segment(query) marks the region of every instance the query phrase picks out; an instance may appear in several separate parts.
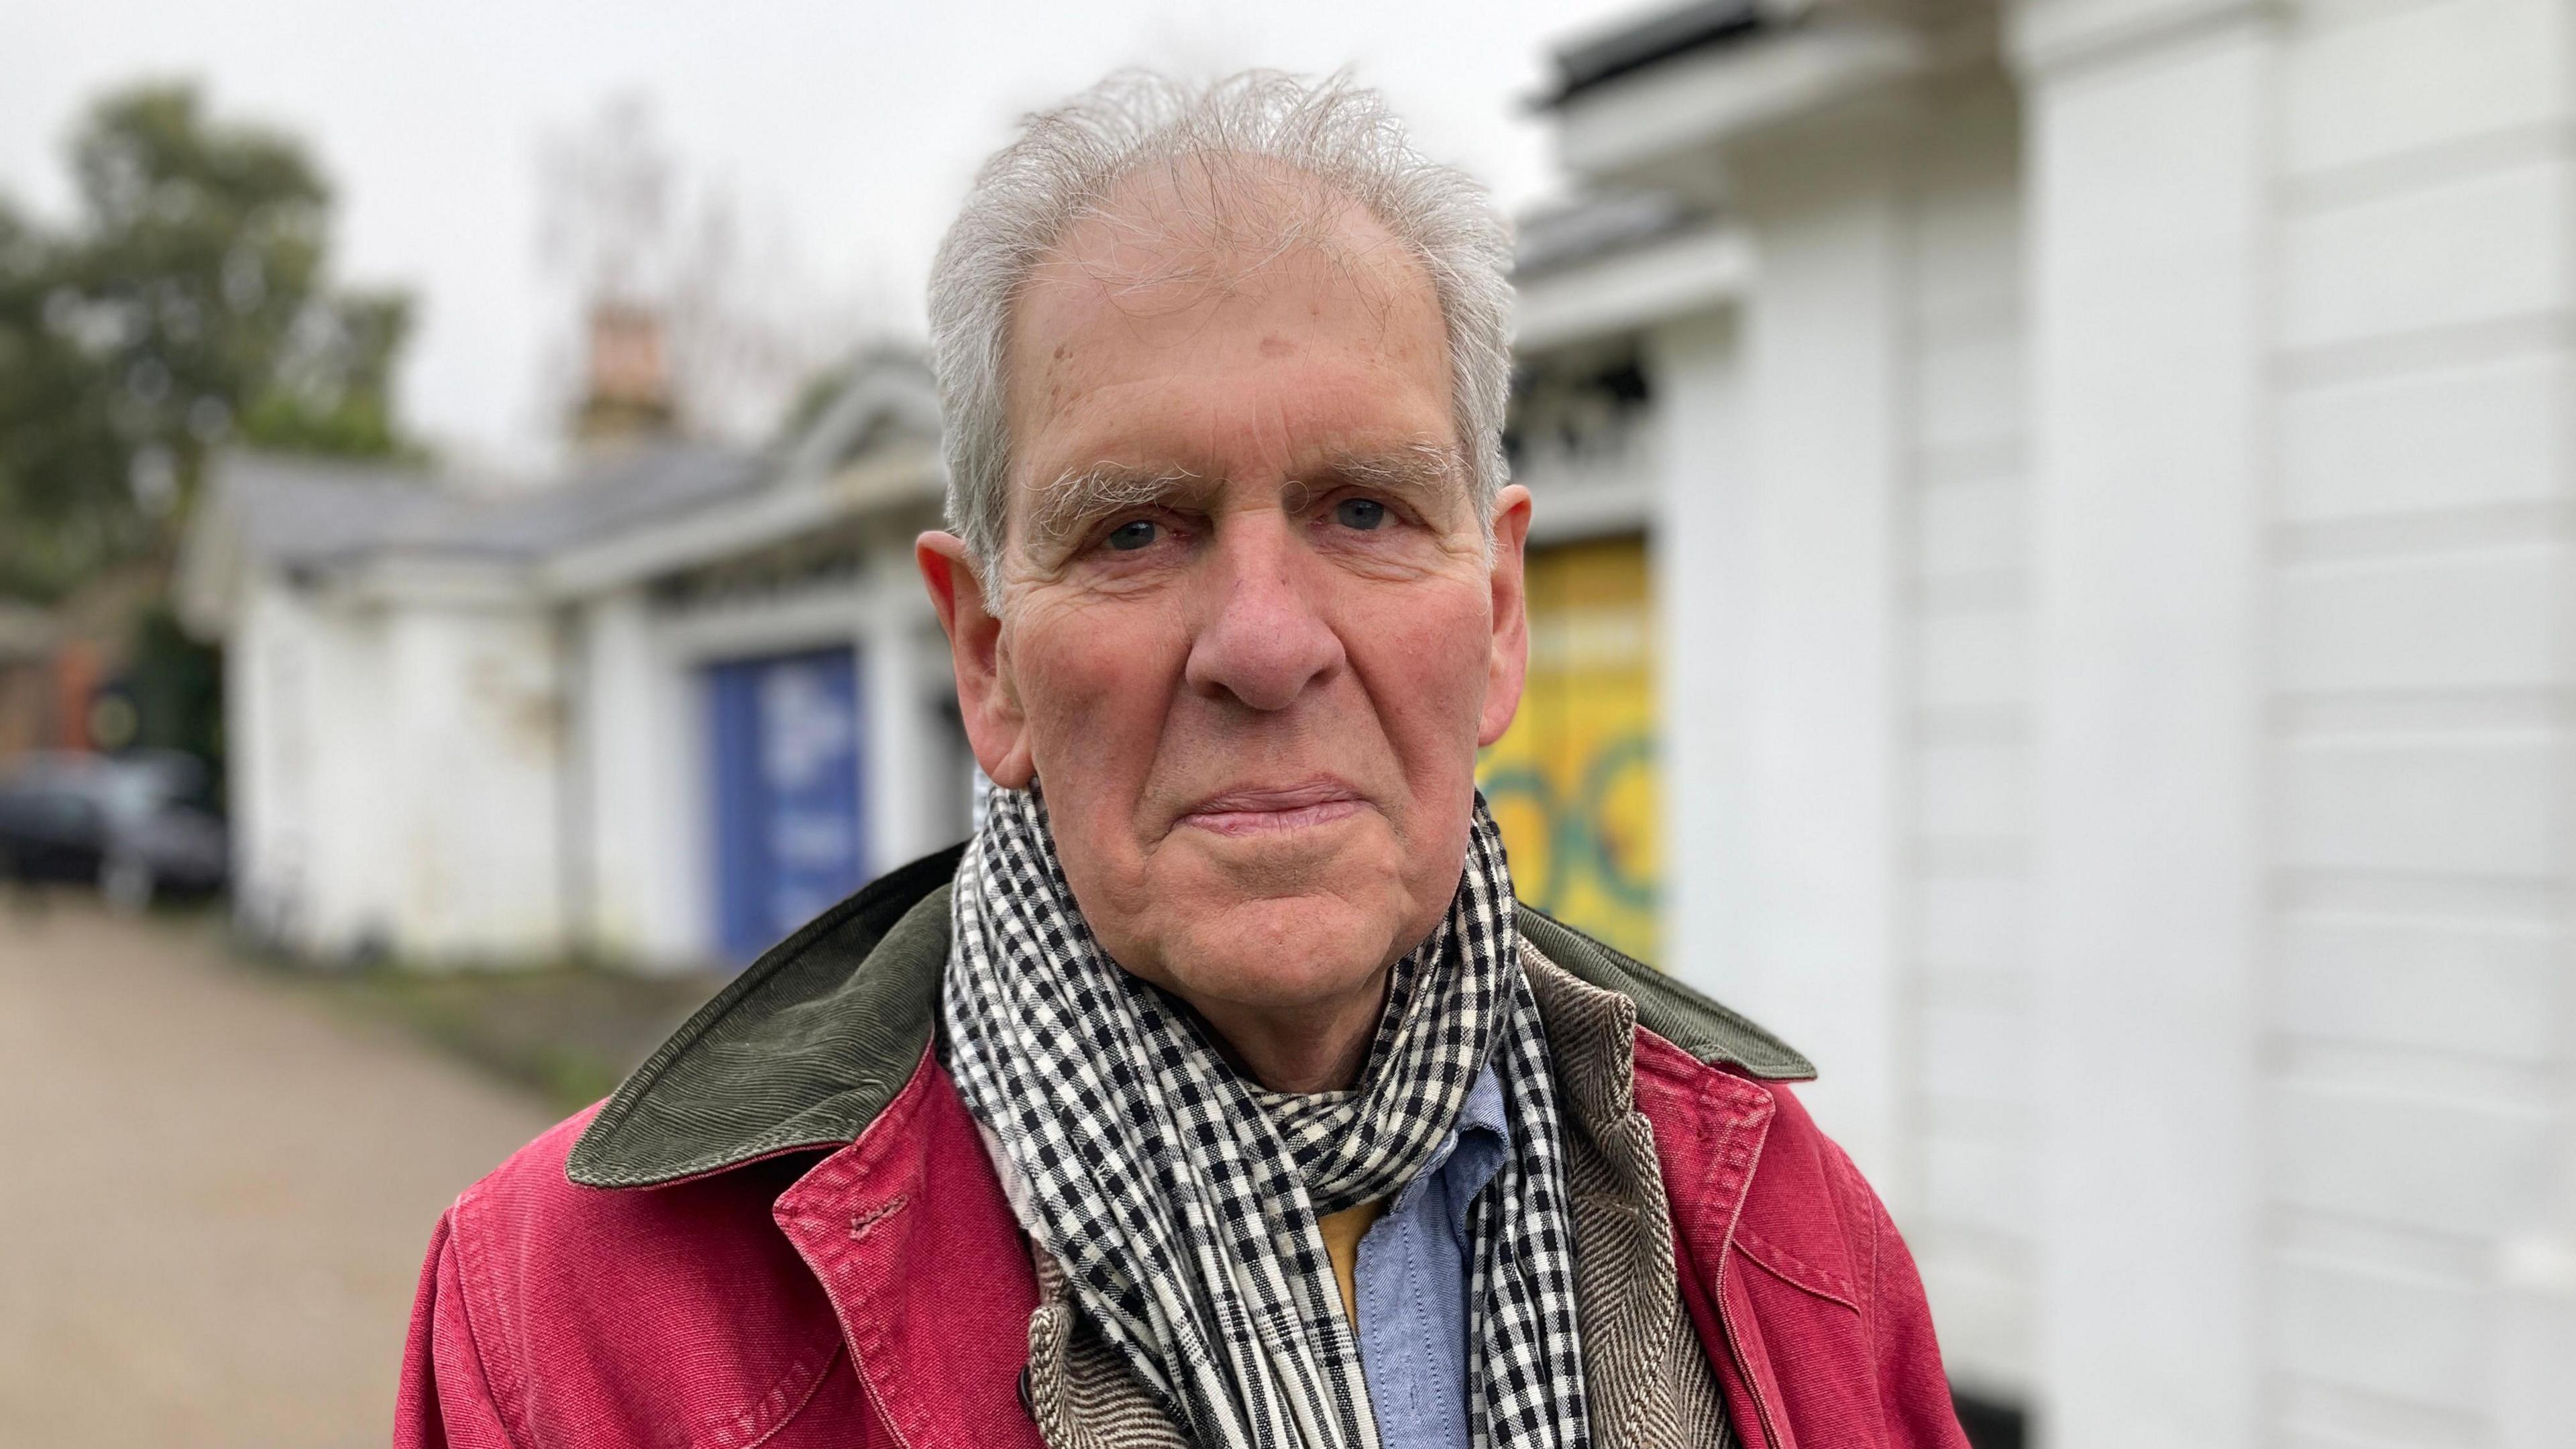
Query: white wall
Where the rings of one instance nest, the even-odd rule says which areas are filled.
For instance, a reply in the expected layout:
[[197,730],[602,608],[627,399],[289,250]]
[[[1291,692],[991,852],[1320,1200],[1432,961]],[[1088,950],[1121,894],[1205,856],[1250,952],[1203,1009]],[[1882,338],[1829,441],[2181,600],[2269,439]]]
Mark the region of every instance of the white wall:
[[2032,1340],[2034,1111],[2029,1080],[2027,570],[2016,111],[2000,76],[1977,71],[1930,86],[1901,113],[1846,115],[1727,154],[1759,263],[1739,313],[1678,319],[1654,331],[1650,353],[1668,470],[1653,537],[1668,649],[1662,672],[1671,875],[1667,884],[1669,968],[1778,1030],[1819,1062],[1820,1080],[1801,1093],[1890,1199],[1914,1242],[1961,1382],[2009,1398],[2028,1388]]
[[703,846],[707,827],[702,700],[683,662],[666,650],[645,592],[631,587],[576,605],[568,625],[581,682],[572,737],[576,771],[568,806],[575,814],[574,837],[585,844],[576,899],[584,945],[605,960],[649,968],[693,965],[711,956],[710,850]]
[[2113,22],[2047,12],[2061,27],[2029,41],[2032,370],[2038,492],[2036,916],[2039,1081],[2043,1107],[2040,1405],[2052,1443],[2111,1446],[2255,1444],[2260,1385],[2255,1018],[2261,960],[2256,670],[2259,666],[2260,362],[2263,163],[2271,58],[2259,15],[2175,11],[2170,29],[2140,34],[2134,5]]
[[371,826],[374,839],[391,843],[395,861],[390,904],[395,939],[403,956],[433,961],[522,961],[558,950],[564,938],[560,773],[561,687],[552,619],[535,608],[413,603],[389,609],[384,628],[387,713],[381,733],[350,748],[379,754],[377,766],[394,781],[394,812]]
[[861,621],[868,707],[866,768],[873,784],[869,831],[871,869],[885,872],[962,838],[965,832],[966,776],[946,706],[955,694],[946,642],[909,551],[891,548],[873,558],[863,596]]
[[385,605],[266,577],[246,588],[226,653],[238,907],[251,929],[301,953],[327,958],[382,951],[419,963],[528,960],[558,949],[561,939],[556,739],[559,722],[553,631],[535,611],[438,604]]
[[[2264,672],[2272,964],[2265,996],[2267,1432],[2284,1442],[2574,1443],[2576,1190],[2568,1076],[2576,1060],[2567,886],[2576,867],[2570,585],[2576,575],[2576,458],[2571,458],[2576,296],[2576,14],[2558,0],[2438,0],[2406,6],[2309,3],[2289,10],[2280,31],[2277,252],[2265,562],[2270,651]],[[2554,1416],[2530,1371],[2554,1355]]]
[[703,964],[716,957],[710,766],[700,670],[718,660],[841,644],[858,648],[865,675],[864,804],[872,869],[891,869],[962,834],[966,773],[943,704],[950,690],[944,646],[906,552],[890,545],[863,576],[688,609],[654,602],[642,587],[618,589],[562,608],[419,580],[372,598],[260,578],[244,591],[226,655],[238,909],[249,926],[297,951],[326,958],[382,949],[417,962],[535,962],[579,944],[609,961],[650,969]]
[[2002,76],[1976,69],[1929,84],[1897,104],[1850,109],[1715,151],[1757,261],[1738,307],[1673,318],[1648,334],[1663,478],[1651,532],[1662,620],[1668,968],[1775,1029],[1818,1061],[1821,1079],[1800,1093],[1887,1196],[1915,1245],[1960,1382],[2009,1400],[2029,1389],[2033,1338],[2035,1109],[2030,1082],[2028,516],[2016,108]]
[[388,897],[394,850],[376,826],[397,811],[398,788],[385,767],[386,706],[381,619],[368,611],[344,609],[273,577],[246,588],[226,657],[236,908],[252,932],[302,952],[329,957],[391,944],[394,923]]
[[[2061,1125],[2051,1138],[2044,1393],[2057,1443],[2565,1444],[2576,1431],[2575,977],[2569,956],[2570,772],[2571,311],[2576,311],[2576,164],[2565,145],[2576,89],[2576,26],[2555,0],[2316,3],[2214,19],[2208,7],[2068,3],[2028,7],[2020,47],[2033,88],[2041,436],[2050,497],[2043,948],[2054,988],[2041,1026]],[[2185,1277],[2141,1272],[2133,1244],[2151,1236],[2222,1268]]]
[[[1684,674],[1724,673],[1727,717],[1676,721],[1683,731],[1713,730],[1734,760],[1709,760],[1728,779],[1734,807],[1717,818],[1739,836],[1705,860],[1681,858],[1672,892],[1733,903],[1742,921],[1724,932],[1735,949],[1683,970],[1808,1053],[1821,1075],[1801,1096],[1869,1175],[1902,1195],[1897,922],[1897,506],[1900,477],[1904,199],[1890,141],[1896,117],[1878,113],[1835,117],[1730,156],[1757,263],[1738,315],[1735,423],[1717,458],[1674,459],[1673,486],[1728,489],[1695,537],[1734,532],[1711,558],[1663,553],[1680,570],[1734,568],[1735,578],[1706,585],[1723,618],[1694,612],[1669,619],[1674,652],[1718,652]],[[1729,427],[1724,403],[1715,418],[1678,424],[1703,435]],[[1720,365],[1699,368],[1699,384],[1725,386]],[[1717,477],[1730,457],[1740,465],[1734,480]]]
[[1892,134],[1854,125],[1781,172],[1782,138],[1832,120],[1728,122],[1727,86],[1759,90],[1762,40],[1637,83],[1667,101],[1696,86],[1697,143],[1592,97],[1568,119],[1570,155],[1726,193],[1755,257],[1738,315],[1672,315],[1648,328],[1667,476],[1653,527],[1664,623],[1670,966],[1808,1047],[1827,1074],[1808,1094],[1888,1193],[1919,1256],[1958,1382],[2030,1402],[2043,1441],[2063,1445],[2569,1445],[2576,1431],[2576,636],[2576,7],[2563,0],[2028,0],[2010,9],[2006,84],[1923,75],[1886,89],[1909,119]]
[[224,659],[224,694],[232,903],[236,918],[253,937],[283,940],[308,842],[304,839],[309,806],[287,764],[298,757],[307,722],[290,708],[288,676],[298,666],[266,589],[246,589],[232,616]]
[[1905,455],[1899,494],[1900,770],[1905,798],[1899,853],[1900,1062],[1906,1078],[1900,1126],[1909,1192],[1896,1204],[1935,1310],[1951,1375],[1960,1385],[2008,1402],[2028,1394],[2033,1373],[2038,1104],[2034,1097],[2033,985],[2029,914],[2032,861],[2030,604],[2032,553],[2018,105],[2002,76],[1980,71],[1926,85],[1908,133],[1903,297]]
[[1758,895],[1749,831],[1753,782],[1747,736],[1756,573],[1752,564],[1759,496],[1745,470],[1745,388],[1737,320],[1731,310],[1678,319],[1649,333],[1644,355],[1656,397],[1654,417],[1666,470],[1647,537],[1661,640],[1666,641],[1657,677],[1666,839],[1662,968],[1701,990],[1725,998],[1731,977],[1757,952]]

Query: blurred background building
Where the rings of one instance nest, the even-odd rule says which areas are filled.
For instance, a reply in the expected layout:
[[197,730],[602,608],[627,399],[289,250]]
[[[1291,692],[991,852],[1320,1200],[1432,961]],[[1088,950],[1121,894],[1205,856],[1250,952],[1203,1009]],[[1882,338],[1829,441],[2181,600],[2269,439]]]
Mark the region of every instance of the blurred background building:
[[[1519,720],[1482,768],[1524,895],[1773,1026],[1823,1066],[1805,1098],[1888,1198],[1925,1273],[1951,1368],[1985,1443],[2528,1447],[2576,1443],[2576,645],[2576,6],[2565,0],[1862,0],[1809,4],[1714,0],[1560,38],[1541,97],[1569,185],[1522,221],[1512,465],[1533,491],[1531,681]],[[398,447],[215,450],[170,569],[180,618],[221,649],[236,915],[256,933],[313,957],[494,964],[578,955],[645,970],[748,958],[867,876],[963,834],[973,772],[909,541],[938,515],[937,407],[916,354],[877,345],[832,370],[766,445],[706,442],[673,395],[671,309],[621,283],[596,289],[568,462],[538,485],[503,491]],[[0,611],[0,746],[68,740],[125,661],[109,604]]]
[[260,935],[311,955],[511,963],[581,953],[644,968],[749,959],[873,875],[963,835],[970,770],[939,630],[912,568],[912,539],[940,518],[937,410],[926,369],[908,352],[872,351],[839,372],[802,424],[769,449],[677,441],[649,320],[616,311],[598,319],[593,383],[575,413],[585,452],[559,484],[484,496],[413,468],[239,454],[224,459],[194,520],[177,582],[184,618],[224,644],[236,915]]
[[1685,6],[1563,46],[1550,110],[1584,198],[1524,229],[1520,466],[1545,521],[1635,542],[1535,552],[1535,574],[1620,546],[1649,579],[1659,742],[1658,960],[1796,1040],[1825,1066],[1807,1099],[1893,1203],[1926,1274],[1956,1381],[1978,1396],[2035,1407],[2052,1444],[2564,1444],[2576,1430],[2576,994],[2568,947],[2570,620],[2571,9],[2521,0],[2272,5],[2046,0],[2026,5]]

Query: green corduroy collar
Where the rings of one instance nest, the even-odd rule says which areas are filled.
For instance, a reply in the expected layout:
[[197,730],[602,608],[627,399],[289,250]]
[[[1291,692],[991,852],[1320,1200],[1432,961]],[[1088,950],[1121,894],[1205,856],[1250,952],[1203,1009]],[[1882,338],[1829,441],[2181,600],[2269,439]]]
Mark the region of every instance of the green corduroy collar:
[[[948,949],[950,884],[963,847],[952,847],[879,878],[769,951],[690,1019],[615,1091],[571,1151],[566,1174],[576,1184],[604,1188],[648,1188],[718,1172],[761,1157],[848,1144],[889,1104],[912,1074],[933,1036]],[[1517,912],[1518,931],[1539,952],[1580,979],[1632,999],[1641,1025],[1706,1062],[1765,1080],[1807,1080],[1816,1074],[1806,1058],[1748,1019],[1525,904]]]

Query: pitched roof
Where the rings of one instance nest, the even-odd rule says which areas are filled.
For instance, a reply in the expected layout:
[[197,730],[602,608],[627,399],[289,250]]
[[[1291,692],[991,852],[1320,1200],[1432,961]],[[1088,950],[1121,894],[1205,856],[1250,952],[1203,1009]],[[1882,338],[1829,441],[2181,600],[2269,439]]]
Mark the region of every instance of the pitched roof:
[[831,512],[882,507],[895,499],[883,487],[852,489],[834,483],[843,470],[879,456],[908,474],[902,497],[937,499],[938,469],[922,444],[937,439],[938,413],[926,366],[909,351],[879,346],[855,356],[831,402],[791,433],[761,447],[680,442],[651,443],[583,463],[550,487],[500,494],[467,486],[455,476],[424,465],[237,452],[220,457],[188,531],[178,582],[183,614],[200,633],[219,632],[245,570],[358,571],[386,561],[433,561],[530,571],[659,538],[663,546],[647,551],[666,562],[745,547],[743,520],[757,518],[768,529],[801,527]]
[[1623,191],[1588,195],[1522,215],[1515,228],[1515,281],[1525,281],[1684,232],[1709,221],[1708,212],[1669,192]]
[[1554,50],[1555,84],[1537,103],[1543,108],[1555,108],[1584,93],[1676,57],[1739,42],[1771,24],[1756,0],[1694,0],[1587,39],[1562,46]]
[[215,505],[230,515],[249,560],[287,566],[327,566],[385,554],[461,556],[503,561],[533,561],[554,551],[756,487],[763,476],[759,455],[745,450],[672,444],[652,446],[592,465],[557,487],[520,495],[478,495],[426,468],[238,452],[223,459],[217,472]]

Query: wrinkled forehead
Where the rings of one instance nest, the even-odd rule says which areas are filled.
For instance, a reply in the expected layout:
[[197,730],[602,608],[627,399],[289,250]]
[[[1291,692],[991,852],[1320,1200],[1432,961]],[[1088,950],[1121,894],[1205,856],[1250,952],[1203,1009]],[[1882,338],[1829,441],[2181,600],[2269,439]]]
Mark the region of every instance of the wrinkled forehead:
[[[1135,385],[1158,376],[1187,392],[1191,380],[1258,371],[1286,408],[1317,383],[1315,375],[1284,363],[1266,370],[1241,355],[1257,337],[1264,358],[1338,358],[1359,368],[1370,392],[1434,392],[1448,408],[1448,335],[1430,274],[1385,224],[1355,199],[1275,162],[1228,157],[1181,157],[1129,175],[1072,218],[1014,295],[1001,370],[1015,494],[1034,481],[1030,469],[1065,409],[1107,389],[1124,389],[1120,411],[1157,410],[1173,393]],[[1050,464],[1091,464],[1088,456]]]
[[1362,202],[1310,174],[1271,158],[1200,152],[1155,161],[1122,177],[1074,215],[1033,271],[1023,295],[1038,289],[1088,288],[1135,300],[1161,291],[1166,305],[1179,305],[1195,290],[1206,301],[1312,265],[1328,269],[1385,303],[1417,287],[1428,296],[1431,281],[1409,249]]
[[[1260,159],[1185,157],[1132,173],[1075,216],[1014,295],[1004,366],[1006,420],[1016,458],[1037,424],[1076,386],[1100,382],[1100,363],[1124,344],[1149,338],[1184,345],[1248,323],[1257,313],[1278,347],[1295,347],[1305,335],[1357,315],[1383,341],[1390,364],[1427,364],[1446,383],[1446,342],[1436,290],[1426,269],[1367,207],[1309,176]],[[1293,292],[1304,305],[1284,318],[1276,303]]]

